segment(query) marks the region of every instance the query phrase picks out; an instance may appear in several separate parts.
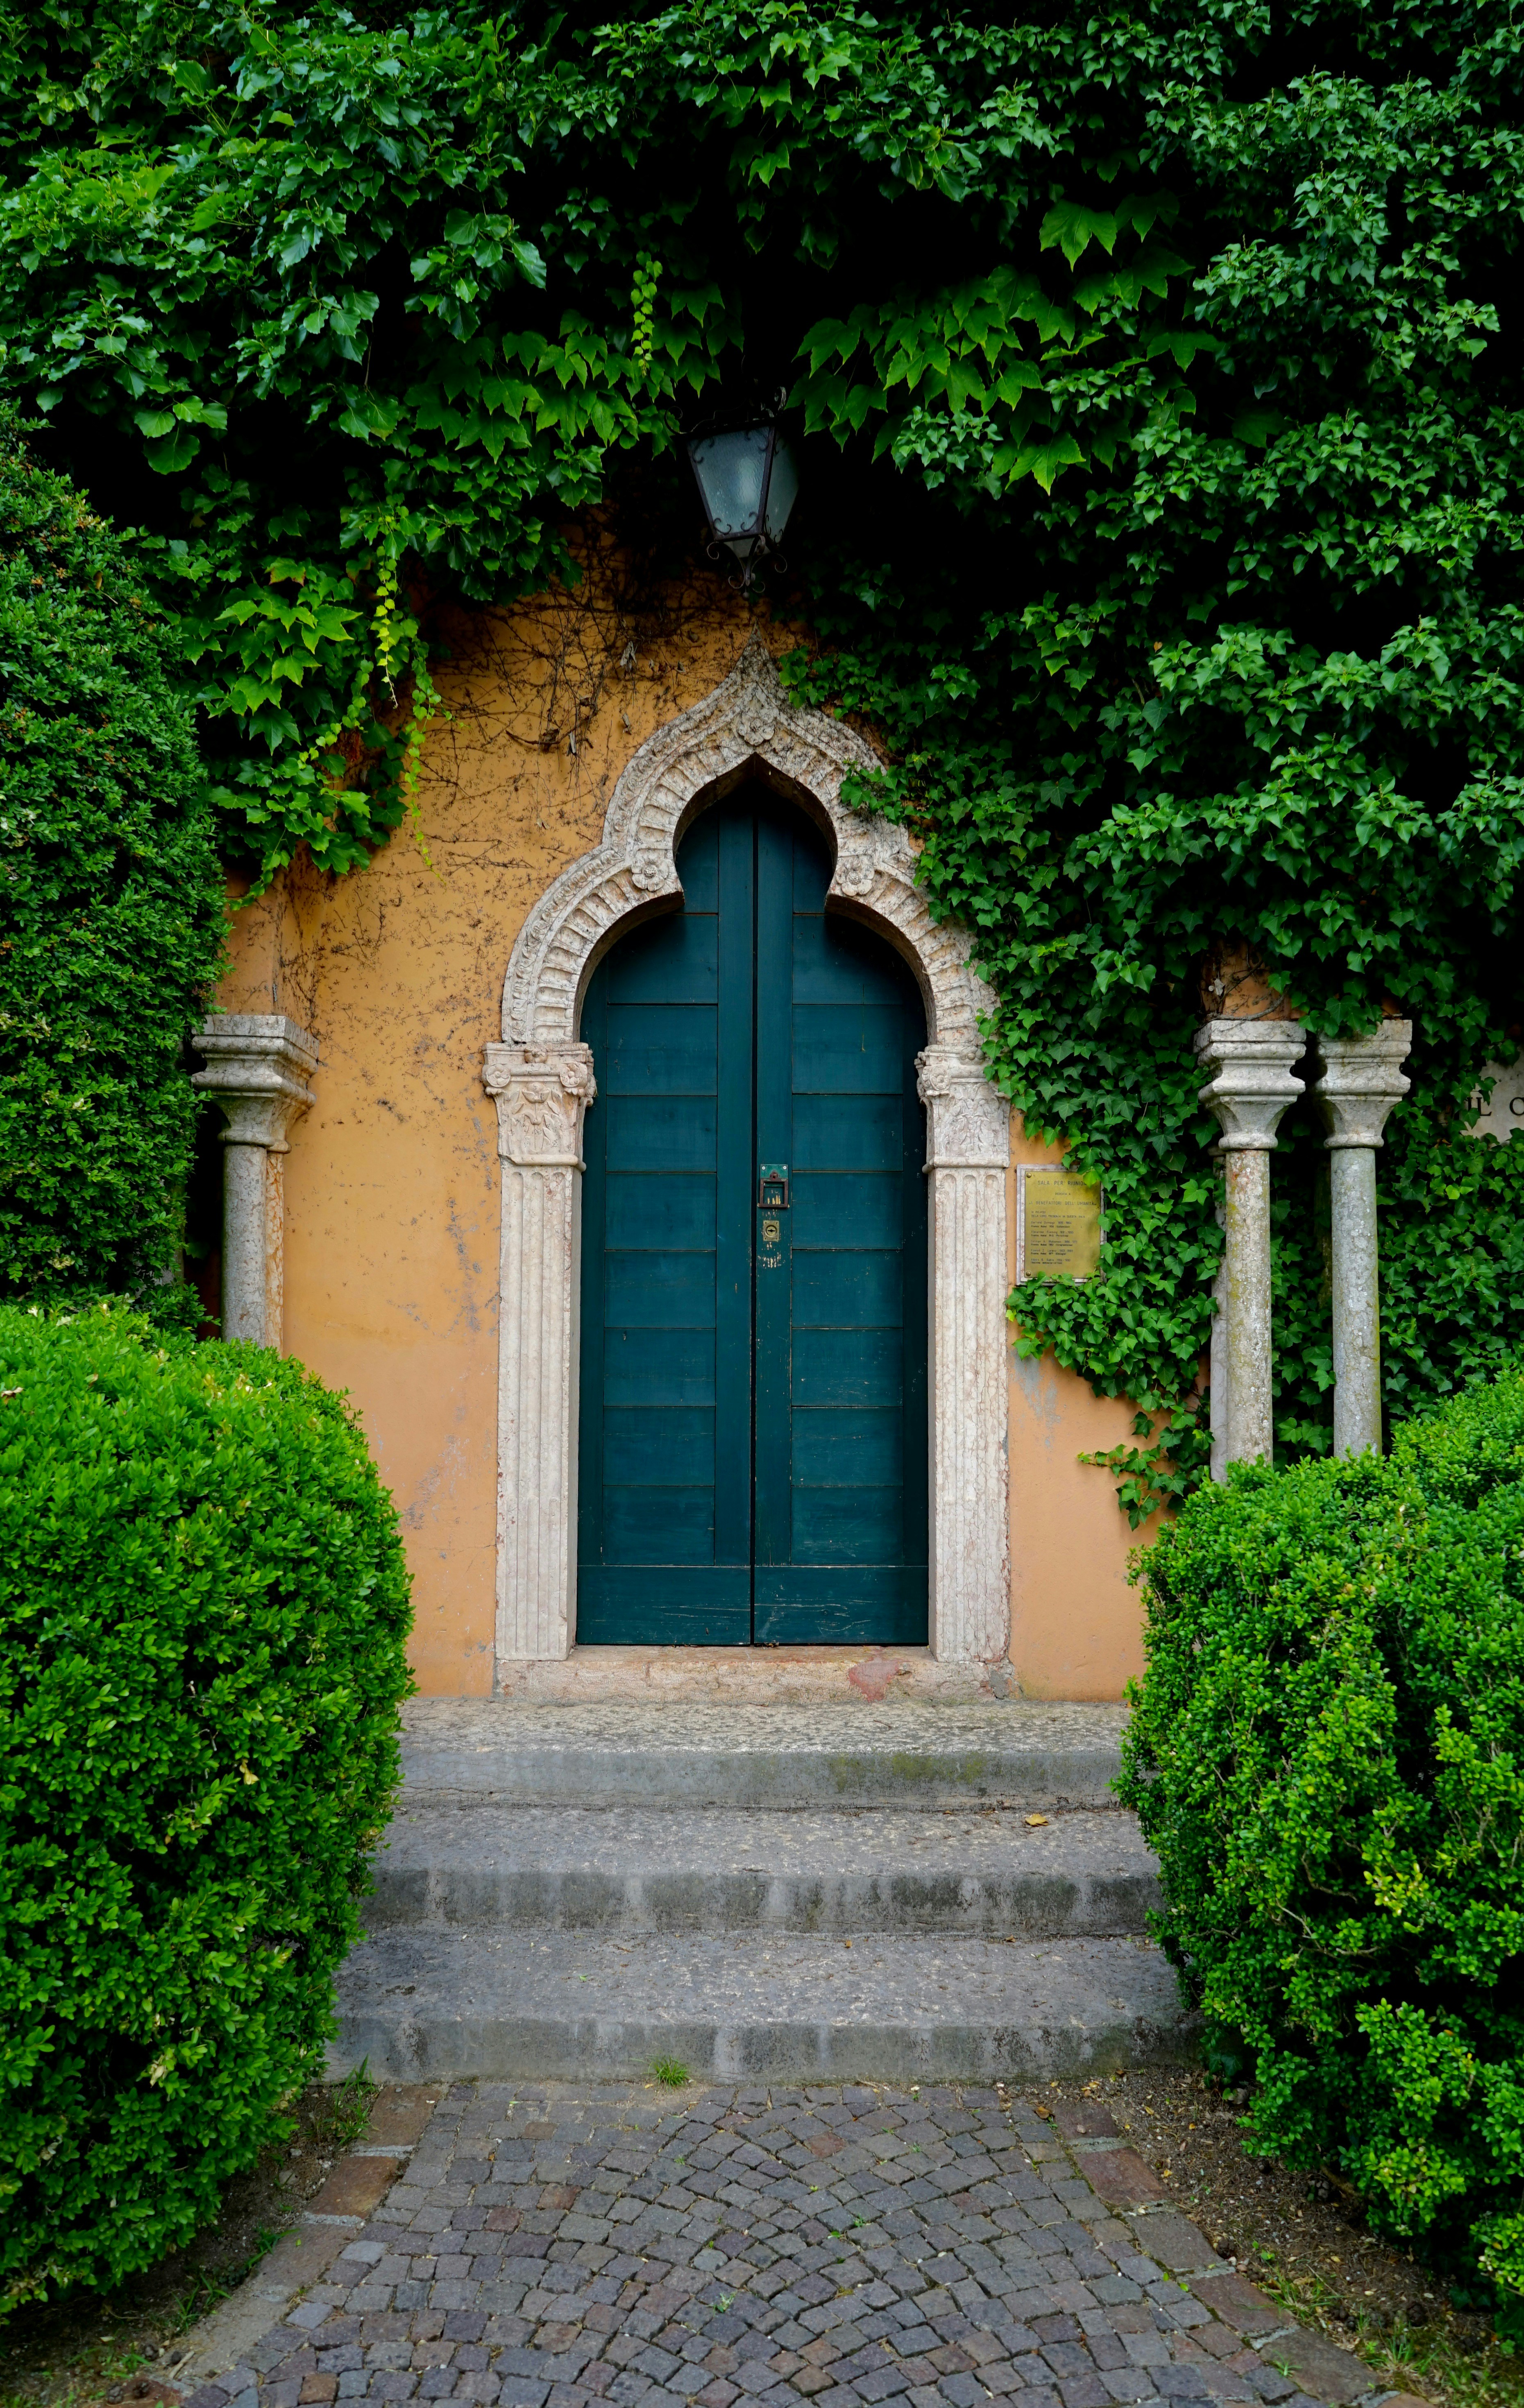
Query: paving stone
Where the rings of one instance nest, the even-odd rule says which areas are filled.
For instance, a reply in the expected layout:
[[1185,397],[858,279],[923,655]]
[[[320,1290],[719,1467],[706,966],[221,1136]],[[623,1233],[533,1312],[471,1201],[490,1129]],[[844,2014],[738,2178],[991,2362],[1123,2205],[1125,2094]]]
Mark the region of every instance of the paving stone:
[[1260,2289],[1234,2272],[1204,2280],[1195,2295],[1219,2318],[1240,2333],[1254,2339],[1277,2329],[1286,2322],[1285,2315]]
[[1340,2408],[1375,2387],[1371,2370],[1364,2363],[1314,2333],[1298,2329],[1275,2340],[1269,2353],[1275,2362],[1286,2367],[1297,2377],[1304,2393],[1326,2403],[1338,2403]]
[[1031,2163],[1016,2134],[1039,2128],[1023,2100],[1008,2114],[987,2089],[925,2086],[919,2098],[862,2085],[712,2089],[678,2101],[583,2081],[459,2085],[423,2134],[405,2191],[437,2202],[408,2211],[419,2252],[400,2253],[384,2206],[345,2251],[354,2287],[320,2286],[249,2355],[251,2364],[204,2387],[190,2408],[326,2408],[329,2401],[464,2402],[471,2408],[874,2408],[891,2401],[918,2408],[1161,2408],[1165,2401],[1346,2408],[1371,2385],[1367,2369],[1313,2335],[1287,2335],[1274,2345],[1289,2377],[1246,2345],[1276,2328],[1279,2313],[1167,2207],[1108,2216],[1089,2187],[1101,2161],[1129,2153],[1084,2146],[1113,2134],[1075,2130],[1076,2157],[1046,2130]]
[[1195,2273],[1207,2270],[1228,2272],[1224,2263],[1194,2226],[1174,2211],[1160,2210],[1128,2218],[1136,2249],[1153,2262],[1175,2274]]
[[1079,2161],[1087,2182],[1100,2199],[1111,2205],[1131,2206],[1161,2199],[1166,2195],[1159,2177],[1136,2151],[1125,2148],[1098,2152],[1088,2152]]

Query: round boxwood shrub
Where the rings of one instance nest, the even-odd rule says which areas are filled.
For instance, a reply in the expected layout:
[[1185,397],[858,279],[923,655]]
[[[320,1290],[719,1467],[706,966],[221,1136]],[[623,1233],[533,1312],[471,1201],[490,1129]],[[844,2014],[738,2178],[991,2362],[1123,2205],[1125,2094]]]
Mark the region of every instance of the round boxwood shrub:
[[221,2185],[281,2133],[281,2105],[318,2067],[333,2023],[334,1971],[354,1938],[367,1850],[387,1820],[398,1774],[397,1704],[407,1690],[408,1583],[394,1512],[350,1410],[296,1365],[252,1347],[167,1341],[142,1318],[101,1305],[68,1319],[0,1305],[0,2300],[7,2305],[81,2283],[106,2287],[189,2239],[215,2210]]
[[1510,2324],[1524,2305],[1524,1376],[1517,1368],[1402,1428],[1390,1457],[1242,1469],[1192,1499],[1145,1561],[1147,1675],[1133,1690],[1121,1789],[1161,1857],[1166,1909],[1154,1927],[1206,2021],[1208,2051],[1241,2052],[1258,2081],[1246,2124],[1254,2144],[1300,2164],[1331,2166],[1360,2187],[1376,2227],[1414,2241],[1462,2279],[1490,2278]]

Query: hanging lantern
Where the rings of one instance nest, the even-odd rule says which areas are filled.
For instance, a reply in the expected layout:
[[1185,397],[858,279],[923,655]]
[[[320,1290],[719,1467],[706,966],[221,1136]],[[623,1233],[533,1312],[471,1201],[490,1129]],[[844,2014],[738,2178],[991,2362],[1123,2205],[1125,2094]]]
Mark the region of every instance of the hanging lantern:
[[741,567],[741,589],[748,587],[759,561],[776,552],[798,491],[798,472],[790,451],[773,415],[760,415],[747,422],[704,428],[689,438],[688,449],[709,528],[711,554],[719,558],[722,547],[730,552]]

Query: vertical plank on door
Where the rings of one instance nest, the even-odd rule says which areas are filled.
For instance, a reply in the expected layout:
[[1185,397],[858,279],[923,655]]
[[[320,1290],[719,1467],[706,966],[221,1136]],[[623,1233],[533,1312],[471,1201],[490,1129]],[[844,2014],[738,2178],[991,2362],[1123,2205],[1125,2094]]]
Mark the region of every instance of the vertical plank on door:
[[[794,872],[790,913],[788,1027],[759,1006],[759,1085],[771,1049],[789,1045],[792,1162],[790,1407],[790,1554],[765,1562],[758,1550],[753,1628],[759,1641],[924,1643],[927,1633],[925,1376],[924,1118],[915,1085],[914,1057],[925,1037],[921,1002],[907,970],[881,939],[824,908],[830,861],[813,828],[790,814]],[[763,1443],[761,1399],[767,1372],[759,1317],[759,1475]]]
[[[749,1548],[746,1530],[725,1532],[736,1549],[727,1562],[717,1551],[717,1480],[725,1444],[719,1369],[719,828],[702,823],[682,853],[688,909],[634,931],[595,969],[581,1015],[599,1082],[599,1098],[588,1115],[583,1213],[577,1631],[581,1642],[745,1643],[749,1637]],[[725,1355],[734,1357],[735,1332],[726,1331]]]
[[750,1641],[750,1564],[752,1549],[752,1421],[751,1369],[753,1348],[752,1231],[748,1201],[754,1112],[755,942],[754,840],[750,817],[721,810],[713,812],[718,856],[718,996],[719,1076],[717,1156],[715,1561],[747,1568],[746,1617],[739,1640]]
[[[756,1142],[751,1172],[752,1218],[755,1225],[756,1352],[754,1379],[755,1568],[787,1567],[793,1559],[791,1449],[793,1281],[790,1206],[764,1217],[758,1202],[761,1164],[792,1167],[792,1089],[788,1036],[790,988],[795,814],[763,810],[757,815],[756,1007]],[[761,1224],[765,1217],[778,1223],[778,1240],[764,1247]]]

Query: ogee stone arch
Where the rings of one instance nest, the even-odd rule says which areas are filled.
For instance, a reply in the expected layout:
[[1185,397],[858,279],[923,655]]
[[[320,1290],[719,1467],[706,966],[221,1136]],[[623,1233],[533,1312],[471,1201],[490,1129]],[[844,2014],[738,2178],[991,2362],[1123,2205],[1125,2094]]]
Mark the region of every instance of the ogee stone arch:
[[850,769],[876,766],[870,748],[835,720],[790,706],[765,646],[753,638],[734,669],[705,700],[659,731],[634,754],[614,789],[600,845],[570,866],[533,908],[512,950],[504,988],[502,1041],[487,1046],[483,1082],[497,1103],[502,1175],[496,1648],[499,1663],[564,1657],[576,1636],[576,1462],[582,1121],[596,1094],[597,1066],[576,1028],[591,969],[622,930],[681,897],[675,850],[695,810],[750,773],[788,791],[829,830],[837,856],[827,902],[880,931],[911,964],[926,1003],[929,1042],[918,1061],[919,1092],[928,1108],[932,1653],[944,1663],[1002,1661],[1008,1644],[1005,1351],[1007,1107],[985,1077],[976,1017],[988,998],[960,931],[933,922],[915,883],[915,852],[903,829],[843,807],[839,788]]

